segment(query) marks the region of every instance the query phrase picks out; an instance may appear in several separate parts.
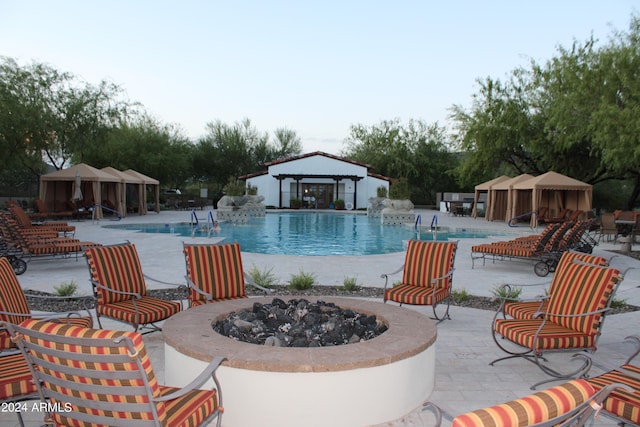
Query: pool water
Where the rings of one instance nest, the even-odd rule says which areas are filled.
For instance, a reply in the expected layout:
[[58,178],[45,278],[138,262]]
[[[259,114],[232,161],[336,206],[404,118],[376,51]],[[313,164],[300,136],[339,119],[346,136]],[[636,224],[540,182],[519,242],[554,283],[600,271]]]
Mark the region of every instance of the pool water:
[[[245,224],[220,223],[220,231],[209,233],[207,224],[201,222],[199,227],[195,228],[188,223],[111,225],[104,227],[138,231],[148,233],[161,233],[176,234],[186,237],[221,237],[230,242],[239,242],[244,252],[267,254],[313,256],[346,255],[371,255],[405,251],[403,242],[417,237],[413,227],[403,226],[382,226],[379,219],[370,218],[364,214],[305,213],[273,213],[261,218],[253,218]],[[444,229],[436,233],[437,240],[445,241],[463,238],[483,238],[488,236],[488,231],[465,229]],[[421,240],[433,240],[434,235],[424,228],[421,234]]]

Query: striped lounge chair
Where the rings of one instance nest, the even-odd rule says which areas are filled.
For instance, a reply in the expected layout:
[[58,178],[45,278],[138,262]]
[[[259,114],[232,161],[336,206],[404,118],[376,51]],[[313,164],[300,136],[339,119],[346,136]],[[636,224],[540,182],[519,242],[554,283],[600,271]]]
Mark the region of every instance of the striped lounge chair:
[[186,278],[189,288],[189,303],[191,307],[213,302],[247,297],[245,284],[247,283],[267,294],[272,291],[256,284],[246,274],[243,269],[240,244],[236,243],[224,244],[191,244],[183,243],[183,249],[186,265]]
[[181,310],[181,302],[169,301],[147,295],[147,291],[145,279],[151,280],[165,284],[174,285],[149,277],[143,273],[137,251],[133,243],[128,243],[88,248],[85,253],[96,300],[96,314],[98,323],[102,329],[100,318],[103,316],[131,324],[136,332],[141,327],[147,327],[152,330],[162,330],[154,323],[167,319]]
[[[545,361],[543,354],[550,352],[584,350],[588,352],[595,352],[607,309],[616,290],[623,278],[617,269],[572,262],[554,274],[554,289],[548,301],[546,311],[531,319],[496,319],[492,325],[493,338],[498,347],[510,355],[490,362],[491,366],[499,361],[516,357],[520,357],[535,363],[544,373],[558,379],[569,379],[585,372],[586,364],[571,372],[563,373]],[[515,349],[506,343],[515,344]]]
[[[127,331],[96,330],[75,326],[29,320],[21,325],[1,324],[10,331],[12,339],[16,342],[38,387],[41,400],[48,403],[46,408],[56,408],[45,414],[47,423],[57,426],[152,426],[191,427],[208,425],[216,419],[219,427],[223,410],[220,386],[215,374],[218,367],[223,361],[223,357],[215,357],[197,379],[183,389],[159,385],[140,333]],[[213,379],[214,388],[204,390],[196,388]]]
[[[439,321],[450,318],[449,313],[455,258],[458,242],[437,242],[410,240],[408,244],[404,264],[396,271],[381,276],[385,279],[384,292],[384,302],[392,301],[403,304],[432,306],[435,319]],[[390,287],[389,276],[403,272],[401,283]],[[447,305],[443,315],[438,315],[436,310],[437,305],[445,301]]]

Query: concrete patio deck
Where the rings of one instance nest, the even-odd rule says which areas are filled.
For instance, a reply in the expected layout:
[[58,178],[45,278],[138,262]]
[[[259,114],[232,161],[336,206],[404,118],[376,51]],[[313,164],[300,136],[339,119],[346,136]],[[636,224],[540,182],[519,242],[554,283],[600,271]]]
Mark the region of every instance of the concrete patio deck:
[[[499,403],[529,394],[531,384],[545,378],[538,368],[521,360],[506,361],[493,366],[487,365],[492,359],[502,356],[490,336],[490,325],[494,312],[469,308],[451,307],[451,319],[439,324],[436,346],[436,387],[429,399],[445,411],[444,427],[450,425],[450,418],[467,411]],[[351,257],[318,257],[266,255],[243,253],[244,268],[271,269],[282,284],[301,270],[315,274],[320,285],[341,285],[345,277],[357,277],[358,285],[382,287],[384,283],[379,274],[395,271],[404,261],[404,253]],[[168,282],[183,283],[185,272],[182,241],[207,241],[204,237],[194,239],[162,234],[149,234],[102,228],[112,221],[102,219],[99,223],[89,221],[71,222],[77,227],[76,238],[108,244],[129,240],[136,244],[145,273]],[[474,295],[491,296],[493,287],[503,283],[525,284],[549,281],[533,274],[533,262],[519,261],[481,262],[471,269],[470,247],[478,243],[509,238],[503,235],[484,239],[460,239],[453,285]],[[91,294],[88,272],[84,258],[60,260],[31,260],[27,270],[19,279],[24,289],[53,291],[53,287],[72,280],[78,283],[80,294]],[[630,349],[622,338],[638,331],[640,312],[608,316],[599,345],[598,356],[612,363],[623,362]],[[451,217],[436,211],[418,211],[426,224],[437,213],[440,226],[474,229],[485,229],[518,234],[532,234],[529,228],[511,229],[501,222],[494,223],[467,217]],[[612,260],[612,265],[622,270],[632,266],[616,296],[640,307],[640,262],[630,257],[618,256]],[[189,211],[165,211],[144,216],[133,215],[121,220],[121,224],[189,222]],[[164,350],[162,334],[152,333],[145,337],[156,373],[163,382]],[[431,426],[434,422],[433,413],[417,409],[404,417],[384,423],[378,426]],[[15,414],[0,412],[0,427],[18,425]],[[607,249],[617,249],[613,243],[601,243],[593,253],[611,256]],[[42,420],[40,414],[25,414],[26,425],[40,425]],[[616,422],[601,416],[593,425],[614,427]],[[117,322],[107,321],[102,324],[108,328],[121,329],[127,327]],[[523,298],[541,294],[539,288],[524,291]],[[410,308],[430,314],[430,308]],[[149,282],[149,288],[167,287]],[[384,393],[384,384],[379,389]]]

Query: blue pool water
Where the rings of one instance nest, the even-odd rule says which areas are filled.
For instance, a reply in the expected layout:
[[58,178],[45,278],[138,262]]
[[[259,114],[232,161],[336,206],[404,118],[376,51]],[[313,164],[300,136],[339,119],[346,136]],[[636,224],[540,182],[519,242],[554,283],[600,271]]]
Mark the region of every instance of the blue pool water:
[[[246,224],[220,223],[220,230],[209,234],[206,223],[202,223],[195,231],[195,237],[223,237],[227,241],[240,243],[243,251],[254,253],[288,255],[320,256],[335,255],[364,255],[383,254],[404,251],[403,241],[417,237],[413,227],[401,226],[382,226],[379,219],[373,219],[364,215],[303,212],[305,213],[286,213],[268,214],[262,218],[253,218]],[[188,223],[146,224],[110,225],[105,227],[151,233],[168,233],[191,237],[195,229]],[[451,229],[437,233],[438,240],[487,237],[487,231],[466,229]],[[421,234],[421,240],[432,240],[434,235],[424,230]]]

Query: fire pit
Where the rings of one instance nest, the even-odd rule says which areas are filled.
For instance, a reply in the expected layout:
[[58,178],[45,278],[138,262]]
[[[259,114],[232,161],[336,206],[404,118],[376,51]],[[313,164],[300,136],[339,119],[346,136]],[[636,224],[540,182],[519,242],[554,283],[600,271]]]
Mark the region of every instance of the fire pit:
[[254,303],[267,304],[273,301],[268,298],[251,298],[204,305],[181,312],[164,323],[165,352],[165,381],[168,385],[185,386],[185,380],[200,372],[212,357],[222,355],[228,358],[218,370],[224,401],[223,425],[228,427],[253,425],[278,426],[363,426],[381,423],[399,418],[418,407],[428,398],[434,386],[435,350],[436,328],[431,320],[414,310],[364,300],[326,297],[321,299],[345,309],[371,316],[384,323],[388,329],[378,337],[346,345],[299,348],[268,346],[245,343],[223,336],[212,329],[211,324],[223,320],[231,313],[252,309]]

